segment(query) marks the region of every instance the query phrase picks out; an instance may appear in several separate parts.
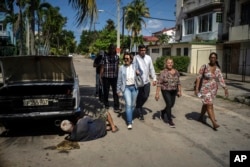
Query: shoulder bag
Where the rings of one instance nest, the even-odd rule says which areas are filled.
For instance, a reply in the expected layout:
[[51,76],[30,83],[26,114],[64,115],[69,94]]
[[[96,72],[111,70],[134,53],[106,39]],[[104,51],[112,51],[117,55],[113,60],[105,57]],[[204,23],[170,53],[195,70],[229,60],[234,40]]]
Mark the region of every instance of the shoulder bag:
[[[136,74],[135,78],[135,82],[137,87],[143,87],[144,86],[144,82],[142,77],[141,74]],[[134,58],[136,58],[136,62],[139,70],[141,72],[140,66],[138,61],[136,57]]]
[[[201,89],[204,77],[204,75],[206,68],[206,63],[205,66],[203,70],[202,77],[201,76],[198,90],[200,91],[200,89]],[[197,77],[194,82],[194,92],[196,89]]]

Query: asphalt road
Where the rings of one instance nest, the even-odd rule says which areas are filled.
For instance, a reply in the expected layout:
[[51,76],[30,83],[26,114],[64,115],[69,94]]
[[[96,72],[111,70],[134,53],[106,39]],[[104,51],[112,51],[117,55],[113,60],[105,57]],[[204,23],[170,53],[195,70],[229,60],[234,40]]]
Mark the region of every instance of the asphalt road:
[[[201,105],[200,99],[193,96],[193,92],[189,90],[192,86],[193,79],[187,76],[182,76],[181,79],[183,87],[183,96],[177,99],[173,112],[176,128],[171,128],[159,118],[159,111],[165,106],[161,98],[157,103],[154,99],[155,87],[151,87],[151,94],[145,106],[145,121],[134,119],[133,130],[127,130],[124,114],[115,114],[110,107],[110,111],[116,124],[120,130],[116,133],[109,132],[105,137],[97,140],[86,142],[79,142],[80,149],[75,149],[63,151],[56,150],[55,146],[64,140],[65,134],[62,134],[59,129],[55,128],[51,125],[44,123],[38,128],[31,126],[29,127],[33,130],[25,129],[21,131],[7,132],[0,126],[0,167],[53,167],[57,166],[66,167],[70,166],[85,167],[161,167],[165,166],[174,167],[198,167],[202,166],[217,167],[222,167],[229,166],[229,152],[232,150],[250,150],[250,131],[249,106],[222,99],[217,99],[215,106],[216,119],[220,125],[219,131],[215,131],[210,127],[211,123],[207,118],[207,124],[203,124],[197,121]],[[92,65],[93,61],[82,57],[75,57],[74,61],[80,81],[81,89],[81,95],[84,100],[85,109],[90,112],[96,112],[101,106],[98,101],[94,96],[95,88],[95,70]]]

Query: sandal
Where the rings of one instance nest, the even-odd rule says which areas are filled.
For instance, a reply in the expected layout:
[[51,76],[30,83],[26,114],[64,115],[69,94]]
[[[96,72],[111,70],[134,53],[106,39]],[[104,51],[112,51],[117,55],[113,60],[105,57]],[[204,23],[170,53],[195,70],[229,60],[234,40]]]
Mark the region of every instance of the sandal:
[[106,129],[106,131],[111,131],[111,127],[109,126],[107,126]]
[[115,127],[115,130],[112,130],[112,133],[115,133],[119,131],[119,129],[116,125]]

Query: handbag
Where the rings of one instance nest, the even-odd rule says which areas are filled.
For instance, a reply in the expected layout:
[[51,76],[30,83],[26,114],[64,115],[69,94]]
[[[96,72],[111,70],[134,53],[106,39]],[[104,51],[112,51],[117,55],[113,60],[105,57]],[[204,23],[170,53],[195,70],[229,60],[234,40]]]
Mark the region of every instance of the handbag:
[[[144,82],[142,77],[141,74],[136,74],[135,78],[135,82],[138,88],[139,87],[143,87],[144,86]],[[141,69],[139,63],[137,59],[136,60],[137,65],[138,63],[138,68]],[[140,71],[141,71],[141,70],[140,69]]]
[[144,85],[143,79],[142,79],[141,75],[136,75],[135,78],[135,80],[137,87],[143,87]]
[[[203,73],[201,78],[200,81],[198,89],[200,92],[200,90],[202,86],[204,75],[206,67],[206,64],[204,70],[203,68]],[[194,92],[196,89],[197,77],[194,82]]]

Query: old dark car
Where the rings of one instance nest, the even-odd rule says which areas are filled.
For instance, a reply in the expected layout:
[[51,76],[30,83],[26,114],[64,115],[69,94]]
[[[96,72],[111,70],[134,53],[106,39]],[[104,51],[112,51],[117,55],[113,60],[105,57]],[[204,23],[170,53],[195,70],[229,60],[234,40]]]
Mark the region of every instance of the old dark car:
[[72,57],[40,56],[13,56],[9,57],[0,57],[0,122],[7,128],[14,126],[17,120],[38,119],[44,119],[55,118],[57,121],[59,118],[66,119],[64,118],[73,119],[79,116],[83,111],[82,107],[80,104],[79,81],[74,68]]

